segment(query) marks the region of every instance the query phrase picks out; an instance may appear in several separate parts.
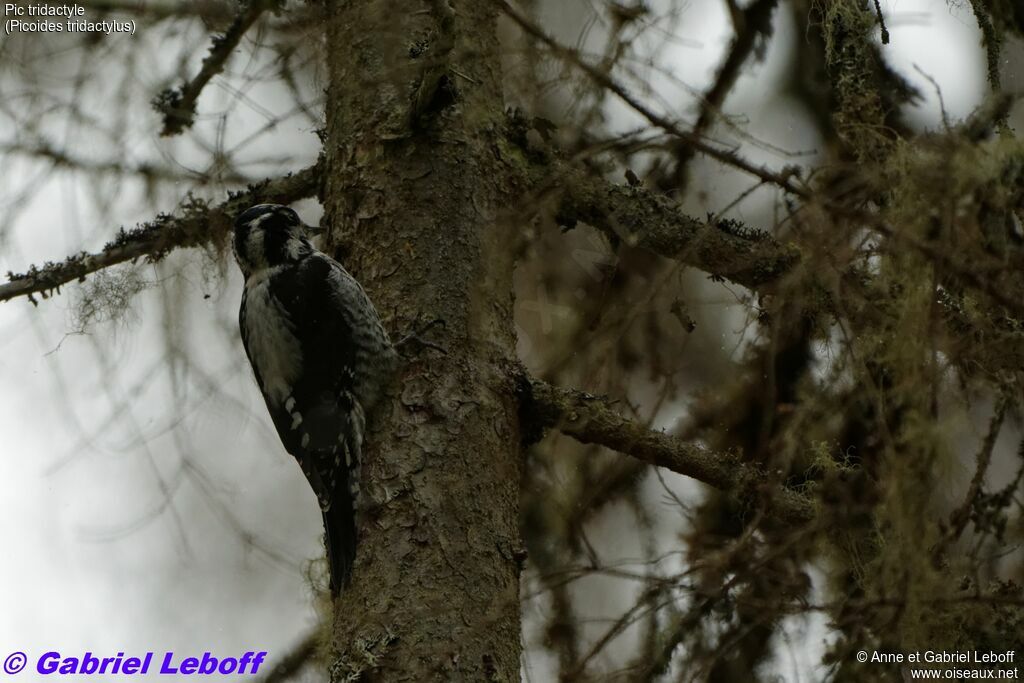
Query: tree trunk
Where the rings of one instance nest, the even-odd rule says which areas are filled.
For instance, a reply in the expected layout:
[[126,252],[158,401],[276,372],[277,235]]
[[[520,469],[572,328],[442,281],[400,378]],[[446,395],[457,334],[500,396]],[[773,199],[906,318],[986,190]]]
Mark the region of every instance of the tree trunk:
[[509,172],[496,150],[503,114],[494,12],[483,3],[473,2],[409,4],[385,0],[355,2],[327,1],[329,82],[325,139],[326,180],[323,190],[329,249],[366,287],[394,338],[400,338],[433,320],[444,321],[423,334],[443,351],[410,344],[402,349],[405,359],[389,395],[374,417],[364,452],[363,516],[353,582],[335,605],[332,680],[518,681],[520,668],[518,491],[520,466],[516,400],[504,370],[514,355],[511,232],[501,230],[494,218],[507,201]]

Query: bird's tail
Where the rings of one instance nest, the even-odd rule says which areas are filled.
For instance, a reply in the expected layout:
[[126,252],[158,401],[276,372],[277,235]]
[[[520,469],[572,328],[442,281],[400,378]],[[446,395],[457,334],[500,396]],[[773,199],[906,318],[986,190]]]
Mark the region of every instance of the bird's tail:
[[333,596],[337,596],[343,588],[349,584],[356,552],[356,528],[354,512],[351,505],[347,505],[341,500],[336,500],[330,508],[322,512],[325,532],[325,543],[330,575],[330,591]]
[[[330,588],[332,596],[336,596],[349,584],[356,553],[357,537],[356,511],[359,497],[359,474],[361,432],[356,432],[353,438],[346,439],[340,448],[336,446],[315,450],[307,450],[299,461],[310,484],[316,494],[321,508],[325,534],[325,544],[330,576]],[[324,430],[312,431],[318,437]],[[317,420],[310,418],[310,425],[317,424]],[[316,440],[326,442],[326,438]],[[312,427],[306,433],[311,433]]]

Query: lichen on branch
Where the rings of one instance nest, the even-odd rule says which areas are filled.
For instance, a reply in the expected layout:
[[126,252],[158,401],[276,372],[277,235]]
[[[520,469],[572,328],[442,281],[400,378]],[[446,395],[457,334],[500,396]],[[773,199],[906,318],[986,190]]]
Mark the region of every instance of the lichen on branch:
[[226,235],[236,214],[249,205],[262,202],[289,203],[315,195],[319,184],[320,165],[315,165],[296,173],[252,185],[243,191],[231,193],[226,201],[215,205],[192,197],[177,215],[162,213],[150,221],[128,229],[120,228],[114,238],[96,253],[80,252],[59,261],[48,261],[40,265],[33,265],[21,273],[7,272],[8,282],[0,286],[0,303],[25,295],[33,304],[37,304],[36,293],[46,299],[67,283],[83,280],[90,274],[115,265],[144,258],[149,262],[159,261],[174,249],[196,246],[221,239]]
[[653,430],[621,416],[611,408],[609,400],[579,391],[555,387],[537,379],[522,377],[519,383],[525,433],[536,435],[545,429],[552,428],[585,444],[596,444],[629,455],[642,461],[695,479],[725,492],[734,494],[744,502],[759,498],[763,508],[780,519],[792,523],[806,522],[814,518],[815,508],[812,499],[796,491],[772,482],[766,473],[728,453],[714,451],[696,443],[681,440],[663,432]]

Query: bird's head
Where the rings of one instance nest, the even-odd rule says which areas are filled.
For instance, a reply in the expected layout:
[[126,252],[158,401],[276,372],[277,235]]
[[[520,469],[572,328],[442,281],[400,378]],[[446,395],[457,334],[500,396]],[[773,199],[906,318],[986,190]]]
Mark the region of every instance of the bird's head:
[[260,204],[251,207],[239,214],[234,223],[233,248],[235,257],[244,275],[248,276],[263,269],[298,261],[310,254],[313,249],[306,235],[312,230],[301,221],[295,211],[286,206],[274,204]]

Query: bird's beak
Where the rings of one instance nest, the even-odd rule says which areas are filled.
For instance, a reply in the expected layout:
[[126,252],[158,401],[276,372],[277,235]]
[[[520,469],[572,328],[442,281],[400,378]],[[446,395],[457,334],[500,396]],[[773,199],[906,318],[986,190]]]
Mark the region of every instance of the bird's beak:
[[324,233],[324,229],[318,225],[316,226],[312,226],[304,223],[304,228],[307,234],[314,236],[318,236]]

